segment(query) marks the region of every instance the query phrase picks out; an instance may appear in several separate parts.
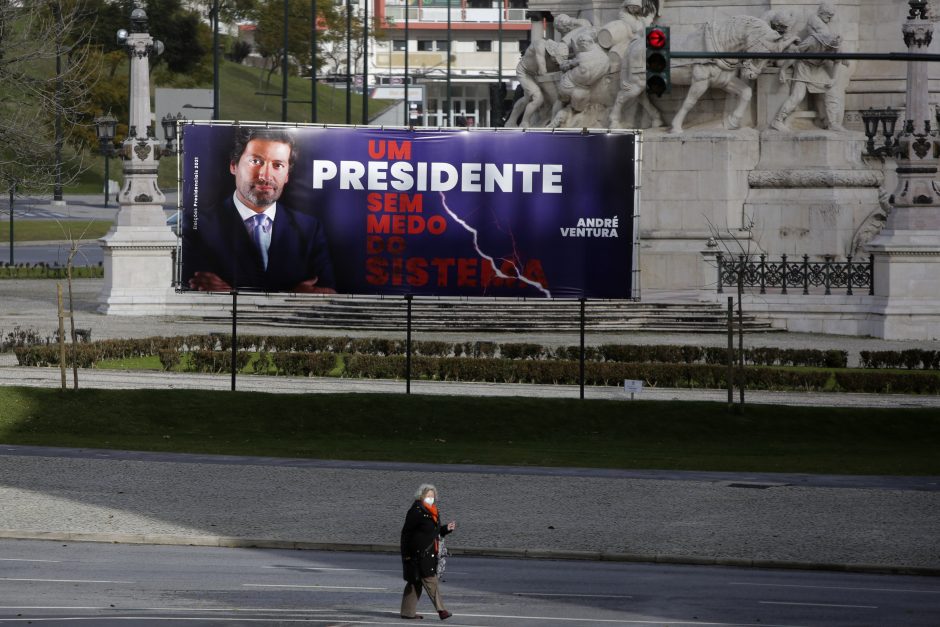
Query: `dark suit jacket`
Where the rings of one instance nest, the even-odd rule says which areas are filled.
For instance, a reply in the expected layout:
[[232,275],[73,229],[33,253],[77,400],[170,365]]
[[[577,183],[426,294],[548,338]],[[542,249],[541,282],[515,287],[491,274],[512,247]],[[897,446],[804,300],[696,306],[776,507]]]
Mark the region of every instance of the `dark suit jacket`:
[[278,202],[269,251],[268,270],[263,269],[261,256],[251,239],[230,195],[220,204],[198,210],[198,223],[191,208],[185,210],[183,225],[182,272],[181,279],[183,288],[188,288],[189,280],[197,272],[213,272],[234,288],[269,292],[288,291],[304,280],[319,277],[317,286],[335,288],[335,281],[323,227],[316,218],[294,211]]

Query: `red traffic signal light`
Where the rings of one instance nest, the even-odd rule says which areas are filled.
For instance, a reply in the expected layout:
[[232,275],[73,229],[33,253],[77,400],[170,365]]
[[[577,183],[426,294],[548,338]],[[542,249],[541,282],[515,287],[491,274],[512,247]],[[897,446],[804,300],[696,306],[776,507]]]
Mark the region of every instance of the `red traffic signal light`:
[[669,27],[665,26],[651,26],[646,29],[645,34],[646,48],[645,52],[646,74],[646,88],[649,93],[660,97],[671,90],[671,79],[670,75],[671,63]]
[[668,34],[661,28],[649,28],[646,34],[646,42],[648,48],[657,49],[665,48],[668,44]]

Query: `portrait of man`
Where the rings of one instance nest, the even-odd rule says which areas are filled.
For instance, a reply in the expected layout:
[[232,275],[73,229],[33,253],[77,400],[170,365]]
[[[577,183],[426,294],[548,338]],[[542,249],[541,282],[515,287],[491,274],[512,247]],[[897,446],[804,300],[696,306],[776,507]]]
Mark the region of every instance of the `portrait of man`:
[[335,280],[323,225],[316,218],[286,205],[280,201],[297,157],[296,143],[289,129],[261,128],[238,128],[229,160],[229,171],[234,177],[235,190],[213,206],[186,207],[183,218],[183,250],[181,284],[185,287],[201,291],[257,290],[266,292],[335,293]]

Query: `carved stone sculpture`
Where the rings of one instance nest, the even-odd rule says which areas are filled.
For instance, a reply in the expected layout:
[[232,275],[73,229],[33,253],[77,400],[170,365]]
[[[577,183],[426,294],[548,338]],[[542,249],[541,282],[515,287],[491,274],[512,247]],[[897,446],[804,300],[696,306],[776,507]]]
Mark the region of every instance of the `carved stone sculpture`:
[[553,107],[558,98],[557,83],[560,77],[560,65],[569,58],[569,50],[565,44],[551,40],[540,39],[531,43],[517,65],[516,71],[517,77],[525,95],[516,102],[507,121],[507,126],[529,128],[535,126],[543,126],[551,120]]
[[[663,122],[659,110],[652,104],[644,88],[645,62],[644,46],[644,30],[652,24],[658,8],[650,3],[639,0],[625,0],[619,19],[606,25],[599,33],[598,38],[600,44],[610,50],[609,57],[616,58],[620,66],[620,83],[616,99],[610,110],[608,125],[612,128],[621,128],[625,126],[624,120],[633,120],[634,103],[639,103],[650,117],[652,127],[662,126]],[[625,108],[630,112],[625,116]],[[634,126],[628,122],[626,126]]]
[[578,117],[587,111],[591,104],[602,105],[604,87],[601,83],[608,73],[610,64],[607,54],[596,42],[596,32],[592,29],[579,31],[573,41],[575,53],[575,58],[562,64],[563,73],[558,88],[559,102],[562,106],[556,112],[550,125],[553,129],[565,126],[588,125]]
[[[782,82],[790,81],[790,94],[771,123],[772,128],[783,131],[788,130],[787,119],[804,99],[810,94],[818,94],[822,96],[825,114],[821,127],[836,131],[844,131],[842,120],[844,112],[845,88],[846,81],[841,80],[840,72],[847,63],[836,64],[830,61],[807,59],[785,61],[781,66],[779,77]],[[816,14],[807,21],[807,34],[796,49],[801,52],[837,52],[842,42],[841,37],[831,29],[830,23],[835,13],[830,2],[824,1],[819,4]],[[786,71],[792,67],[792,77]]]
[[[751,83],[760,73],[768,61],[760,59],[747,59],[742,62],[720,59],[697,60],[682,69],[687,73],[686,80],[690,86],[684,101],[672,121],[672,133],[682,133],[685,117],[710,87],[718,87],[737,99],[737,105],[724,121],[727,129],[738,129],[752,95]],[[770,24],[760,18],[744,15],[735,16],[723,21],[708,23],[690,35],[682,49],[721,52],[781,52],[795,42],[798,38],[780,33],[787,30],[786,19],[780,13]],[[672,73],[674,84],[683,79],[675,69]]]

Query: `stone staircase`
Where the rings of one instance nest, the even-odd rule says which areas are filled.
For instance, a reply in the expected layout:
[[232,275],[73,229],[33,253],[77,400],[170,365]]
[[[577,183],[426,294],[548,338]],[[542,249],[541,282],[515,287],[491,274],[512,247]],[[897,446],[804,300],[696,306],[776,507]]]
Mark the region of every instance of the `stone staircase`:
[[[422,298],[412,300],[412,328],[416,331],[530,331],[534,332],[577,331],[580,327],[580,304],[576,301]],[[292,296],[273,299],[239,299],[238,324],[316,329],[340,329],[385,331],[402,330],[406,327],[407,307],[405,298],[350,297],[334,298]],[[640,331],[722,333],[727,331],[727,310],[718,304],[637,302],[622,300],[586,301],[585,308],[585,329],[592,331]],[[769,321],[745,313],[744,324],[747,332],[773,331]],[[230,314],[220,313],[201,317],[213,321],[230,318]]]

